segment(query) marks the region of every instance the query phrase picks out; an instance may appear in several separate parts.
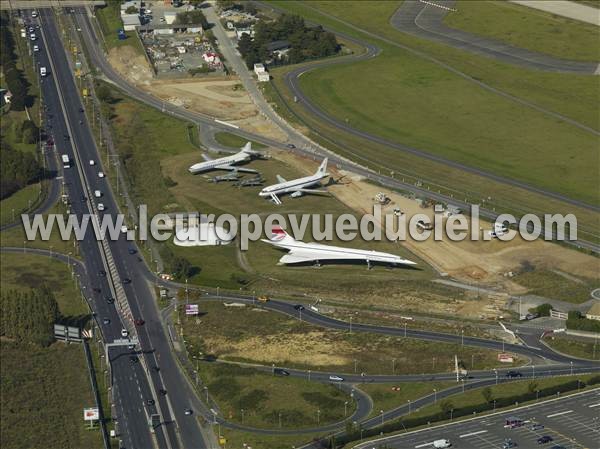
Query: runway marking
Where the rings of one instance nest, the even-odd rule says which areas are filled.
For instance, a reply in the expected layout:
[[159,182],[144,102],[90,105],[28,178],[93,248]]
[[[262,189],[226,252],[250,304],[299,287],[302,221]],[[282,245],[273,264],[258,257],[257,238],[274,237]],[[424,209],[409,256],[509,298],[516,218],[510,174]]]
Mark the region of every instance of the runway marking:
[[548,418],[550,418],[563,415],[568,414],[573,412],[573,410],[569,410],[561,412],[560,412],[545,416]]
[[600,406],[600,403],[597,403],[595,404],[590,405],[587,407],[592,408]]
[[482,431],[478,431],[465,434],[459,436],[459,438],[464,438],[481,434],[489,432],[486,430],[480,430]]

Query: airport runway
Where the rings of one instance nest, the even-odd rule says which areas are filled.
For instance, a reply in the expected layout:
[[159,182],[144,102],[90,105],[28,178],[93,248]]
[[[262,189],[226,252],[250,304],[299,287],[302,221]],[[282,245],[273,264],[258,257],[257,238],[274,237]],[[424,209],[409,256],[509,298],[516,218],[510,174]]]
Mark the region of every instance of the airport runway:
[[437,0],[427,3],[416,0],[405,0],[390,20],[391,25],[400,31],[425,39],[435,41],[454,48],[490,58],[495,60],[529,69],[552,72],[591,75],[600,74],[599,67],[600,62],[584,62],[559,59],[548,55],[516,47],[497,41],[452,28],[443,23],[443,19],[456,4],[456,0]]

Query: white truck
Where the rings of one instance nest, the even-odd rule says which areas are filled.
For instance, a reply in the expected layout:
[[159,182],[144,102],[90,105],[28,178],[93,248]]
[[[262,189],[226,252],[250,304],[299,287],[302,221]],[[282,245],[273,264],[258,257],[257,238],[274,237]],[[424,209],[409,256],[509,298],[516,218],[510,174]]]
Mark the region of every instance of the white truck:
[[70,160],[67,154],[62,154],[61,159],[62,159],[63,167],[64,169],[70,168]]

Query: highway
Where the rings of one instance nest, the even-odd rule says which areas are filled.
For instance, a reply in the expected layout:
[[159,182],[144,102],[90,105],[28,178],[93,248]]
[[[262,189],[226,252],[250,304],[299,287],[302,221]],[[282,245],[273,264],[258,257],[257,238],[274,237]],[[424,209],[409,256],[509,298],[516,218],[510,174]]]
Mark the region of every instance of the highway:
[[[102,247],[89,235],[79,246],[93,282],[98,282],[100,291],[92,297],[91,305],[98,316],[112,319],[109,325],[101,325],[105,340],[109,342],[121,337],[120,319],[143,318],[146,323],[136,329],[144,362],[132,364],[126,352],[113,349],[113,375],[120,427],[123,431],[125,447],[150,447],[154,444],[147,420],[148,414],[161,413],[163,425],[156,430],[158,447],[206,448],[205,438],[195,418],[184,414],[191,388],[174,361],[160,322],[155,298],[148,284],[140,273],[145,267],[136,254],[130,254],[130,250],[137,251],[134,244],[126,241],[123,234],[118,241],[108,241],[108,248],[115,266],[109,267],[103,262]],[[101,161],[85,115],[81,112],[83,108],[53,14],[44,9],[40,14],[44,44],[52,60],[40,62],[51,67],[49,76],[43,83],[54,87],[52,92],[45,92],[46,104],[56,114],[52,125],[59,152],[66,152],[75,163],[75,167],[64,171],[74,213],[88,213],[91,207],[90,193],[98,188],[103,194],[101,200],[108,214],[117,214],[118,210],[106,178],[100,178]],[[114,306],[107,303],[105,297],[110,295],[106,277],[100,274],[101,269],[111,274],[117,291],[124,289],[131,312],[128,317],[119,317]],[[145,405],[148,398],[157,401],[154,406]],[[64,110],[65,126],[59,113],[61,106]],[[124,321],[125,328],[133,329],[132,322]],[[94,160],[96,165],[89,165],[89,160]],[[163,389],[167,394],[156,394]],[[130,283],[121,281],[131,279]]]
[[456,5],[456,0],[438,0],[434,3],[443,7],[441,7],[415,0],[406,0],[391,17],[390,24],[399,30],[423,39],[432,40],[465,51],[473,53],[499,61],[519,66],[527,69],[563,73],[590,75],[598,74],[599,63],[565,60],[529,50],[512,46],[499,41],[489,39],[456,29],[451,28],[443,23],[443,19]]
[[[469,210],[471,205],[455,198],[450,198],[446,196],[376,172],[348,160],[318,146],[288,125],[282,128],[296,148],[290,149],[287,144],[239,129],[234,129],[216,122],[212,117],[164,102],[125,80],[110,66],[101,47],[102,38],[94,25],[86,8],[76,8],[74,17],[88,52],[92,64],[105,79],[121,89],[135,99],[173,116],[218,130],[236,134],[246,139],[256,141],[268,146],[310,157],[321,156],[328,156],[332,165],[351,171],[383,186],[392,189],[413,192],[418,195],[423,195],[437,201],[452,203],[465,210]],[[600,253],[600,245],[580,239],[578,241],[565,243]],[[344,38],[354,41],[367,48],[367,54],[371,57],[378,51],[377,47],[366,42],[357,40],[349,36],[343,35]],[[333,64],[354,61],[364,56],[330,59],[318,63],[320,68],[326,64]],[[480,208],[480,216],[493,221],[500,212]],[[501,95],[510,97],[520,103],[528,103],[501,92],[491,86],[483,87],[490,89]],[[550,111],[545,111],[560,120],[570,121],[567,117],[560,116]],[[269,118],[273,115],[269,106],[264,112]],[[575,201],[579,206],[598,208]],[[296,81],[303,71],[295,71]],[[482,83],[469,77],[474,82],[478,84]],[[311,70],[313,65],[302,70]],[[445,67],[449,70],[456,71],[450,67]],[[376,165],[373,161],[364,161]],[[394,45],[402,45],[389,41]],[[537,109],[536,105],[528,105]],[[294,82],[298,91],[297,82]],[[327,116],[329,121],[333,119]],[[274,122],[279,124],[280,120]]]

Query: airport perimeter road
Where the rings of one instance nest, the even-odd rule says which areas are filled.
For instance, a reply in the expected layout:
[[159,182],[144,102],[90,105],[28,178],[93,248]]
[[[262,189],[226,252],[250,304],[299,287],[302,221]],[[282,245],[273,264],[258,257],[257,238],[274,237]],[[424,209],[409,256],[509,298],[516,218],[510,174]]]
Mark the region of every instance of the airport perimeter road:
[[[147,419],[147,407],[145,400],[154,399],[156,403],[151,409],[152,413],[161,413],[163,425],[159,429],[165,429],[164,441],[159,441],[159,447],[192,449],[206,447],[204,437],[195,418],[184,414],[189,402],[190,391],[189,386],[174,360],[160,322],[155,299],[144,276],[139,275],[145,268],[142,259],[135,254],[130,254],[130,250],[136,251],[134,244],[127,242],[122,234],[119,240],[108,242],[116,271],[115,282],[122,284],[131,312],[130,318],[145,320],[145,324],[136,329],[148,373],[143,371],[136,363],[131,364],[128,357],[117,357],[115,362],[126,365],[122,371],[115,371],[116,392],[120,394],[117,402],[128,417],[127,432],[149,433]],[[70,141],[75,144],[77,150],[70,154],[76,164],[75,168],[68,169],[65,173],[72,173],[69,188],[72,203],[91,207],[90,201],[103,202],[107,214],[117,214],[118,209],[107,179],[98,177],[98,171],[102,170],[101,161],[86,118],[82,112],[82,105],[54,18],[50,11],[44,10],[41,17],[46,44],[53,60],[50,76],[57,84],[61,94],[70,133]],[[102,257],[95,241],[86,238],[81,246],[81,250],[90,266],[89,273],[98,273],[103,266]],[[120,328],[110,329],[106,337],[109,342],[120,337]],[[132,447],[150,447],[150,436],[144,441],[134,441]],[[92,199],[88,193],[99,189],[102,193],[101,200]],[[107,293],[103,288],[95,303],[102,303]],[[81,170],[83,185],[75,175],[76,170]],[[137,387],[146,381],[147,387],[141,387],[144,392]],[[132,328],[133,324],[127,321],[126,325]],[[89,160],[94,160],[96,164],[90,165]],[[131,374],[132,369],[136,370],[136,376]]]
[[[175,117],[195,123],[201,123],[219,130],[235,134],[248,140],[252,140],[274,148],[292,152],[313,158],[317,156],[328,156],[331,164],[336,166],[340,169],[351,171],[387,188],[411,192],[431,198],[436,201],[451,203],[465,210],[469,210],[471,204],[407,183],[400,181],[389,176],[383,175],[352,162],[320,147],[316,147],[314,143],[308,140],[297,131],[288,131],[288,138],[290,142],[295,142],[296,148],[290,148],[287,144],[239,129],[235,129],[218,123],[212,117],[164,102],[125,80],[110,66],[102,49],[102,38],[92,23],[86,8],[77,8],[74,15],[74,19],[81,32],[82,39],[86,47],[90,62],[107,80],[135,99]],[[567,244],[600,253],[600,245],[581,239],[573,242],[567,241]],[[479,214],[485,219],[494,220],[500,212],[482,209]],[[547,111],[557,119],[569,121],[568,117],[562,117]],[[488,86],[488,88],[504,96],[510,96]],[[363,47],[370,48],[370,44],[362,42]],[[337,59],[329,59],[329,63],[337,63]],[[513,100],[525,104],[522,100],[513,97]],[[390,41],[394,46],[399,44]],[[482,83],[473,79],[478,84]],[[351,40],[356,39],[346,37]]]
[[436,0],[435,2],[425,3],[418,0],[405,0],[400,7],[393,15],[390,20],[391,25],[401,31],[424,39],[431,40],[459,49],[525,68],[545,71],[578,74],[600,74],[599,63],[563,60],[544,54],[512,46],[501,42],[448,27],[442,22],[450,9],[456,6],[456,0]]
[[[420,449],[433,448],[433,441],[440,439],[449,439],[453,448],[468,449],[482,449],[501,448],[504,440],[510,438],[521,448],[549,447],[555,445],[563,446],[567,449],[584,448],[595,449],[600,447],[600,388],[575,394],[563,398],[548,400],[544,402],[481,417],[412,432],[372,440],[354,445],[354,449],[368,449],[382,447],[404,449]],[[525,421],[525,425],[514,429],[504,428],[507,417],[516,417]],[[545,434],[553,438],[552,444],[539,445],[536,440]],[[544,429],[534,430],[530,429],[533,423],[544,425]]]

